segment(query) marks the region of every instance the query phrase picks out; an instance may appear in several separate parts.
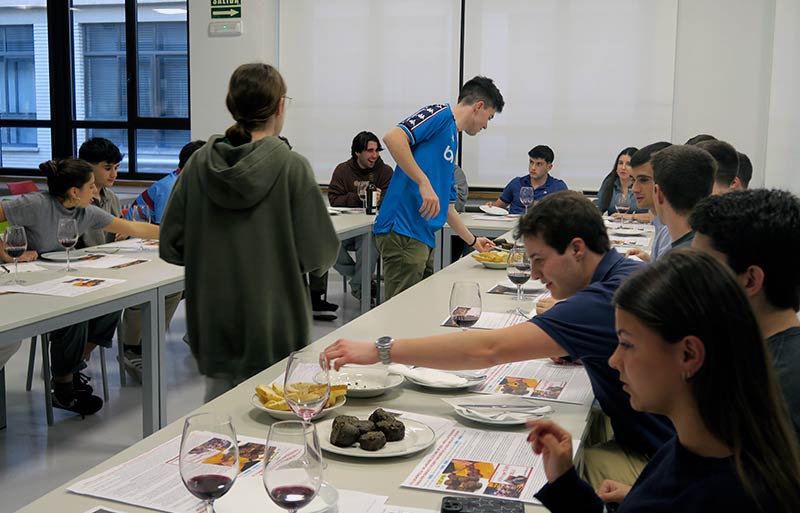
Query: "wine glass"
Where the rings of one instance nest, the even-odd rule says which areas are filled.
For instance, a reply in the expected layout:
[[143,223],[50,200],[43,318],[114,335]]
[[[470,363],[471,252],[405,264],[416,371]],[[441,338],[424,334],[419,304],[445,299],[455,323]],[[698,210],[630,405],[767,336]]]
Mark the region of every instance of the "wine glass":
[[453,283],[450,296],[449,308],[451,319],[460,327],[465,331],[479,320],[482,310],[480,287],[477,282],[459,281]]
[[[151,210],[147,205],[135,204],[130,207],[131,211],[131,219],[134,221],[146,223],[150,224],[152,217]],[[144,251],[144,239],[139,238],[138,243],[139,251]]]
[[181,441],[179,461],[180,473],[183,483],[191,494],[206,502],[206,513],[214,513],[213,501],[226,493],[232,486],[239,472],[239,453],[236,435],[230,416],[210,413],[200,413],[186,417]]
[[14,277],[9,283],[13,285],[20,285],[26,282],[19,280],[17,266],[18,258],[22,256],[27,249],[27,240],[25,230],[23,226],[7,226],[4,232],[4,251],[14,260]]
[[324,352],[296,351],[291,353],[288,359],[284,379],[284,395],[288,406],[297,416],[308,422],[324,408],[328,401],[330,394],[329,362]]
[[624,190],[617,199],[615,206],[616,211],[622,214],[621,221],[622,225],[626,222],[625,219],[625,215],[630,211],[631,201],[629,193],[628,195],[628,190]]
[[60,245],[66,250],[67,262],[66,268],[63,270],[67,272],[76,270],[70,265],[70,251],[76,244],[79,237],[76,220],[71,218],[63,218],[58,220],[57,238]]
[[525,213],[527,213],[528,209],[534,202],[534,187],[523,186],[520,190],[520,201],[525,207]]
[[366,208],[366,201],[367,189],[369,185],[369,181],[357,181],[356,184],[357,194],[362,201],[362,205]]
[[291,420],[276,422],[270,426],[266,441],[266,451],[268,456],[264,458],[263,483],[270,498],[277,506],[293,513],[310,503],[317,494],[322,483],[323,466],[317,433],[314,425],[304,421]]
[[512,312],[528,317],[521,307],[522,299],[522,285],[530,279],[531,269],[530,261],[526,253],[524,245],[516,242],[513,248],[509,253],[507,264],[507,275],[510,281],[516,285],[517,289],[517,300],[516,298],[517,307]]

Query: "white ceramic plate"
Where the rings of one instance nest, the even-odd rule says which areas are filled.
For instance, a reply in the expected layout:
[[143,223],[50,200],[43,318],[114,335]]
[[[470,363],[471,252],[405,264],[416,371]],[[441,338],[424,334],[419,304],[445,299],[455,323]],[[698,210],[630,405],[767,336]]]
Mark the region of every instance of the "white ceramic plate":
[[364,458],[383,458],[409,455],[423,450],[433,444],[436,438],[433,430],[425,424],[413,420],[400,418],[405,425],[405,439],[395,442],[388,442],[384,447],[377,451],[368,451],[360,449],[357,445],[343,448],[333,445],[330,441],[333,419],[325,420],[317,425],[321,448],[326,451],[336,454]]
[[641,229],[629,228],[616,228],[609,230],[609,233],[616,235],[625,236],[644,236],[646,235],[645,231]]
[[507,267],[507,262],[489,262],[478,260],[477,261],[479,262],[485,267],[489,269],[506,269]]
[[[277,419],[282,420],[297,420],[299,417],[294,412],[268,409],[260,402],[258,395],[254,393],[251,397],[250,403],[255,408],[265,412]],[[345,404],[346,400],[346,396],[340,396],[333,406],[324,409],[313,418],[315,419],[319,419],[326,416],[331,412],[339,408]]]
[[508,210],[500,207],[495,206],[481,205],[479,208],[485,213],[489,215],[498,216],[504,216],[509,214]]
[[[261,475],[238,478],[228,493],[214,501],[214,508],[217,513],[239,513],[243,511],[255,513],[285,513],[285,511],[273,503],[266,492]],[[298,510],[298,513],[337,513],[337,503],[339,499],[338,489],[323,481],[316,497],[305,507]]]
[[[546,288],[543,283],[539,280],[530,280],[522,285],[522,292],[525,293],[537,292],[544,291]],[[516,285],[511,282],[510,280],[506,279],[506,280],[499,282],[498,285],[512,290],[516,290]]]
[[463,372],[451,371],[440,371],[450,373],[466,379],[465,383],[458,385],[440,385],[442,384],[435,385],[422,381],[416,379],[411,376],[406,376],[407,380],[419,386],[432,389],[441,390],[455,390],[468,388],[483,383],[486,378],[486,374],[476,375],[470,375],[467,371]]
[[[57,262],[67,262],[67,255],[66,251],[58,251],[56,252],[52,252],[41,254],[40,257],[45,260]],[[70,261],[74,262],[77,261],[87,253],[85,249],[81,249],[77,250],[71,250],[69,255]]]
[[[486,417],[474,415],[473,410],[465,408],[459,408],[455,407],[454,411],[458,416],[476,422],[493,425],[515,425],[524,424],[531,416],[515,415],[513,418],[504,420],[490,419]],[[484,411],[490,411],[489,409]]]
[[345,384],[348,386],[347,397],[362,398],[379,396],[389,390],[402,384],[404,380],[403,376],[388,373],[384,370],[369,368],[354,368],[345,367],[337,371],[331,371],[330,376],[331,384]]

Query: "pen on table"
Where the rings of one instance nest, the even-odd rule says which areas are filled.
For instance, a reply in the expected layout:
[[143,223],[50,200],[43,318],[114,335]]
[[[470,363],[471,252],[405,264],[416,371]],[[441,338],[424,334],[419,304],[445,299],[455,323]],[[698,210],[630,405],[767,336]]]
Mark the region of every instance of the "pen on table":
[[0,265],[0,269],[1,267],[6,273],[10,273],[11,272],[7,267],[6,269],[5,265]]

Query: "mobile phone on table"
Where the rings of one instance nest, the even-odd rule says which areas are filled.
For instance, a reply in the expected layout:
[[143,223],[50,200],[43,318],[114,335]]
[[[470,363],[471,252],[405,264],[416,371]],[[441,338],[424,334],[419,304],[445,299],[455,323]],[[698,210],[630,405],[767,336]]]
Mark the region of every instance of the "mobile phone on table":
[[447,496],[442,499],[441,509],[441,513],[524,513],[524,504],[520,502],[487,497],[457,496]]

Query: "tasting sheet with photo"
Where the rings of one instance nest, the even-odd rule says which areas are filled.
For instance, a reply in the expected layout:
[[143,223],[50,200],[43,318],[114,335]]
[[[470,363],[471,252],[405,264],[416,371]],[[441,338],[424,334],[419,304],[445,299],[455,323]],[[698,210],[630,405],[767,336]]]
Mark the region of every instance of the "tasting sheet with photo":
[[566,364],[557,364],[548,359],[540,359],[499,365],[486,370],[487,378],[480,386],[475,387],[474,392],[486,394],[505,395],[534,399],[579,404],[591,400],[593,394],[588,375],[584,367],[580,365]]
[[[463,494],[501,498],[539,504],[534,495],[547,481],[541,457],[534,454],[527,439],[527,433],[514,433],[455,427],[437,441],[434,447],[403,482],[402,486],[437,491],[447,494]],[[574,451],[580,444],[576,439],[573,443]]]
[[0,293],[10,292],[69,297],[75,297],[119,284],[126,281],[122,279],[102,278],[82,277],[69,275],[66,276],[31,285],[4,285],[0,286]]
[[[483,311],[480,315],[479,320],[467,329],[498,329],[513,326],[524,322],[529,319],[517,313],[510,313],[488,312]],[[451,327],[460,327],[450,315],[440,326]]]

